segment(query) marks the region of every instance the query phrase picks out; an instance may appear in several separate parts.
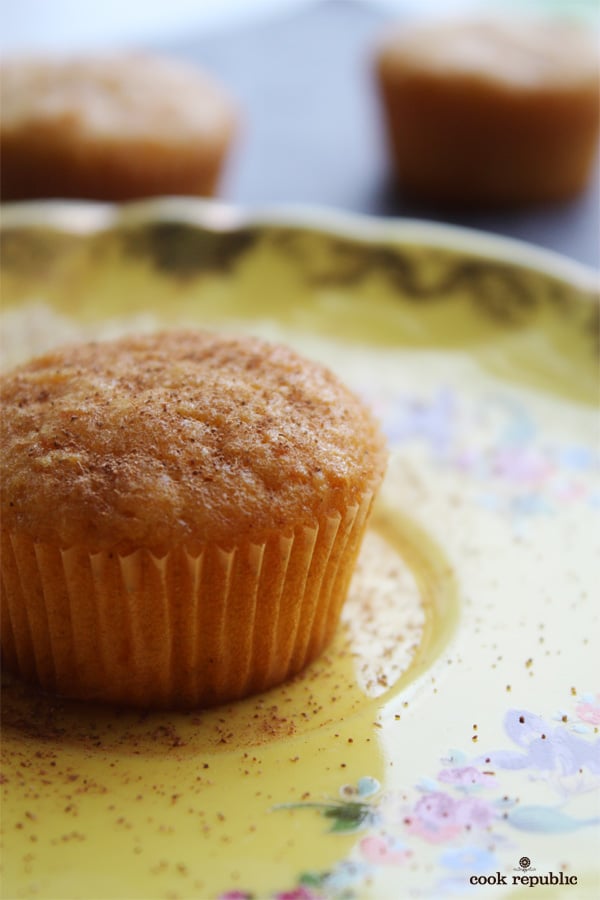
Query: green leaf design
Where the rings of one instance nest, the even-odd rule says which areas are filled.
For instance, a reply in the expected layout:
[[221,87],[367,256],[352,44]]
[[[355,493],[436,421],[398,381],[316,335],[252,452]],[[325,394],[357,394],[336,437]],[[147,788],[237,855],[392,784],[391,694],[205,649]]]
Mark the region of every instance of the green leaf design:
[[301,873],[298,880],[298,884],[308,887],[321,887],[330,873],[326,872],[321,873],[308,871]]
[[359,828],[365,821],[369,815],[371,809],[368,805],[352,801],[346,803],[333,805],[329,806],[324,812],[324,816],[335,820],[330,831],[339,832],[347,832]]
[[334,820],[330,832],[348,832],[360,828],[366,821],[372,813],[372,809],[368,804],[351,801],[334,801],[327,803],[314,803],[316,802],[280,804],[274,809],[318,809],[324,817]]

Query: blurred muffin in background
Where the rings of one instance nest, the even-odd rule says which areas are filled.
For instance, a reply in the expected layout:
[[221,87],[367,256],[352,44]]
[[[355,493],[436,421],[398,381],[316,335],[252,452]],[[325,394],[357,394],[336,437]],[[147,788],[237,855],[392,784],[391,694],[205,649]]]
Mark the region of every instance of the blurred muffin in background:
[[568,199],[584,189],[596,159],[600,114],[598,55],[596,43],[583,27],[566,21],[517,18],[510,20],[439,21],[404,27],[388,35],[376,52],[376,70],[395,173],[403,192],[428,202],[464,207],[481,206],[505,207]]
[[1,97],[0,118],[1,188],[2,200],[66,197],[118,201],[157,195],[212,195],[216,190],[221,171],[236,130],[237,111],[226,91],[204,72],[191,64],[143,54],[129,54],[74,59],[9,59],[2,64],[0,72]]

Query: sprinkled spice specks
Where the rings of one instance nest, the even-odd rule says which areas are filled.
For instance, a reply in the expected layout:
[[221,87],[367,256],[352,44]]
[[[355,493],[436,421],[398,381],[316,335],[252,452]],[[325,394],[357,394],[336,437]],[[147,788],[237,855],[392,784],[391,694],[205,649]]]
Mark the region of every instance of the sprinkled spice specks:
[[[5,749],[10,759],[3,779],[30,801],[54,796],[59,802],[63,821],[76,820],[86,827],[64,829],[48,815],[30,813],[19,819],[16,830],[30,830],[31,843],[63,847],[89,840],[87,828],[91,821],[105,822],[111,834],[124,836],[123,851],[138,859],[160,883],[196,870],[188,861],[151,860],[141,835],[150,834],[181,841],[182,833],[226,847],[234,845],[239,827],[233,807],[214,809],[214,798],[222,796],[223,771],[236,775],[236,793],[251,791],[254,810],[266,810],[274,799],[270,791],[249,788],[254,783],[264,784],[271,766],[262,750],[277,758],[281,744],[339,723],[338,738],[349,753],[327,768],[352,772],[372,756],[370,734],[379,722],[355,733],[344,724],[362,710],[367,712],[374,699],[392,688],[409,667],[419,647],[425,621],[419,589],[409,569],[399,564],[396,549],[377,534],[370,534],[349,597],[345,622],[331,648],[310,669],[275,691],[218,709],[176,714],[144,712],[90,706],[54,698],[50,701],[13,679],[6,679],[3,698]],[[278,761],[293,769],[309,763],[312,756],[292,751]],[[245,834],[256,832],[256,821],[243,826]],[[410,635],[411,639],[395,642],[395,634]],[[305,801],[314,791],[302,790]],[[67,762],[75,753],[76,767]],[[45,828],[31,832],[43,821]],[[296,789],[290,778],[290,795]],[[378,644],[382,652],[372,654]]]
[[[10,682],[3,690],[2,796],[5,893],[28,900],[73,894],[122,900],[126,893],[155,900],[309,900],[409,896],[437,900],[466,895],[465,877],[512,872],[526,856],[533,867],[585,877],[596,861],[599,701],[589,684],[597,665],[594,655],[595,539],[600,498],[597,474],[597,314],[587,293],[559,279],[505,262],[411,243],[396,249],[388,230],[385,245],[288,226],[251,226],[252,243],[225,267],[210,259],[237,237],[224,220],[216,243],[210,229],[186,223],[177,227],[178,246],[194,247],[195,271],[157,270],[146,252],[131,254],[120,227],[70,235],[64,221],[59,229],[9,229],[7,299],[0,314],[10,358],[78,338],[152,329],[164,323],[239,326],[327,362],[373,408],[391,442],[390,466],[337,639],[307,671],[275,691],[218,709],[174,715],[85,707],[34,694]],[[200,444],[195,443],[184,477],[201,478]],[[79,423],[67,421],[55,440],[60,447]],[[96,432],[103,435],[106,410],[99,410]]]

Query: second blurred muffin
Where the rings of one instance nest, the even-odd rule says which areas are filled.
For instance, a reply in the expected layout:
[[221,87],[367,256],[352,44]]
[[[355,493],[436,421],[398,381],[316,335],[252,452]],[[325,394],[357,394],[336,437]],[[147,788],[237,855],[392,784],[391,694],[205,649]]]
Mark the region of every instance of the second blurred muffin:
[[510,206],[567,199],[582,189],[588,180],[596,154],[600,116],[597,49],[583,28],[559,20],[506,19],[437,21],[399,29],[387,37],[377,53],[377,78],[382,97],[392,159],[401,188],[411,195],[430,202],[460,206]]
[[14,59],[5,61],[1,68],[0,158],[2,200],[37,198],[80,198],[116,201],[159,195],[213,195],[235,132],[237,119],[236,107],[224,89],[198,67],[170,59],[140,54],[130,54],[87,59],[41,60]]

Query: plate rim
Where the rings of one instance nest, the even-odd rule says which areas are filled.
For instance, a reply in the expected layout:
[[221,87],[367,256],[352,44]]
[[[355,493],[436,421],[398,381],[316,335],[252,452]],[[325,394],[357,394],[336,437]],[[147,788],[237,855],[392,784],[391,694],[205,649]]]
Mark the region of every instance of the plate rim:
[[240,229],[255,226],[277,226],[300,227],[370,243],[418,244],[481,256],[526,267],[562,280],[577,288],[592,292],[600,290],[600,270],[575,260],[561,253],[523,240],[469,227],[408,217],[384,217],[318,205],[297,204],[246,206],[216,200],[182,196],[165,196],[127,202],[121,204],[82,200],[45,200],[23,201],[0,204],[0,230],[42,225],[80,234],[91,234],[117,226],[167,219],[203,227],[216,232],[234,232]]
[[[480,252],[490,259],[505,261],[513,265],[521,264],[540,273],[553,275],[564,280],[566,284],[588,287],[592,280],[587,268],[550,252],[511,240],[454,226],[439,225],[418,220],[382,220],[366,216],[308,207],[267,208],[254,211],[209,201],[184,201],[163,199],[119,206],[113,204],[73,203],[64,201],[23,204],[7,208],[9,216],[0,208],[3,227],[10,227],[13,225],[27,227],[48,225],[72,234],[93,234],[107,227],[166,220],[206,227],[210,231],[235,232],[238,229],[254,225],[289,225],[317,229],[321,234],[344,235],[365,242],[381,240],[391,244],[447,247],[451,251],[464,252],[473,256]],[[525,687],[531,671],[519,658],[519,677],[511,673],[508,679],[512,684],[509,687],[513,694],[505,694],[504,681],[500,673],[496,682],[496,675],[487,675],[481,680],[484,692],[486,687],[489,695],[481,694],[477,704],[473,704],[476,717],[466,720],[479,722],[480,735],[486,738],[469,752],[469,729],[461,719],[462,713],[456,715],[456,722],[447,734],[451,735],[453,745],[459,748],[467,747],[464,766],[458,757],[456,759],[442,757],[446,744],[445,734],[440,738],[439,721],[434,716],[440,708],[438,700],[432,701],[433,693],[417,694],[418,689],[423,689],[432,674],[439,677],[434,665],[444,663],[446,654],[451,654],[452,661],[460,661],[460,647],[456,639],[471,633],[465,629],[465,619],[452,634],[451,642],[442,649],[442,654],[434,660],[433,666],[418,674],[414,682],[410,683],[393,696],[400,698],[403,693],[413,709],[406,715],[407,722],[402,727],[412,728],[415,735],[408,744],[412,748],[409,752],[416,753],[417,738],[424,753],[418,759],[415,754],[409,766],[410,777],[401,773],[399,779],[394,779],[394,772],[389,769],[389,758],[382,752],[384,778],[376,785],[372,801],[369,794],[360,801],[366,809],[377,809],[380,798],[393,798],[393,792],[398,783],[406,793],[408,803],[413,810],[423,800],[430,798],[434,804],[436,797],[450,796],[450,802],[460,803],[463,798],[469,802],[459,782],[440,781],[437,785],[433,776],[438,773],[440,764],[453,767],[449,770],[458,778],[476,761],[483,748],[497,747],[501,749],[491,751],[495,753],[514,750],[512,741],[501,730],[500,716],[506,716],[514,707],[522,705],[524,714],[528,715],[531,709],[533,715],[541,715],[550,722],[550,727],[566,728],[561,722],[555,723],[548,716],[560,701],[552,686],[559,683],[566,693],[568,684],[580,684],[585,665],[578,663],[575,669],[577,680],[573,680],[573,673],[568,674],[563,661],[545,663],[542,671],[552,671],[544,666],[555,666],[559,674],[546,686],[544,679],[536,679],[536,689],[531,692],[531,702]],[[451,879],[453,873],[456,878],[464,874],[465,881],[468,873],[465,862],[462,869],[453,869],[440,862],[443,852],[470,848],[471,854],[485,854],[485,848],[490,844],[486,831],[477,832],[471,843],[453,843],[451,838],[444,838],[440,843],[425,844],[432,851],[428,857],[425,851],[416,859],[416,876],[411,875],[411,864],[405,869],[401,865],[388,866],[387,863],[393,860],[393,853],[404,852],[404,847],[399,852],[381,836],[386,834],[385,828],[392,838],[395,836],[400,840],[408,833],[401,830],[401,820],[390,816],[389,822],[385,817],[368,826],[362,833],[352,834],[353,848],[360,848],[360,841],[367,841],[375,859],[374,876],[376,879],[375,884],[383,888],[396,886],[400,890],[409,890],[416,877],[420,880],[427,896],[446,896],[452,893],[450,888],[439,888],[432,883],[443,876]],[[540,859],[543,854],[553,860],[551,841],[543,843],[544,833],[532,833],[532,829],[527,834],[526,827],[521,832],[500,832],[500,836],[517,842],[517,848],[524,836],[529,843],[521,847],[530,857],[537,854]],[[337,871],[341,877],[345,873],[341,867],[347,861],[349,866],[367,858],[367,850],[343,850],[331,854],[334,876]],[[399,708],[389,695],[381,700],[380,710],[387,709],[387,718],[378,716],[377,722],[381,722],[384,734],[389,735],[390,746],[393,739],[395,746],[402,746],[391,736],[395,727],[392,723]],[[337,792],[342,780],[347,780],[345,772],[331,770],[331,774],[325,774],[325,766],[323,766],[323,778],[319,783],[326,784],[330,793],[324,796],[327,802],[332,797],[332,803],[340,803]],[[325,818],[317,820],[305,848],[310,862],[315,842],[321,840],[320,823],[332,822]],[[300,879],[299,869],[294,869],[294,862],[286,863],[291,878],[281,887],[286,890],[279,896],[292,895],[297,881],[291,879]],[[578,840],[567,835],[568,844],[560,852],[568,860],[576,854],[572,848],[578,846]],[[533,781],[537,773],[527,768],[515,770],[518,774],[515,784],[521,786],[521,778]],[[451,685],[448,680],[444,704],[447,697],[455,698],[463,681],[454,679]],[[498,864],[502,868],[516,863],[505,852],[498,852]],[[520,628],[516,615],[504,640],[508,643]],[[297,770],[301,772],[303,781],[311,788],[312,766]],[[358,880],[351,888],[369,893],[369,888],[359,873]],[[411,852],[411,847],[416,847],[418,841],[425,841],[417,832],[413,839],[406,838],[406,849]],[[43,869],[39,870],[40,863],[36,862],[38,877],[44,889],[49,877]],[[431,738],[426,729],[419,725],[419,717],[425,715],[433,730]],[[375,767],[361,772],[364,779],[372,782],[377,774]],[[126,856],[128,877],[138,877],[134,863],[129,862],[129,856]],[[214,877],[223,880],[223,891],[229,887],[223,866]],[[483,803],[491,804],[499,789],[483,795]],[[100,870],[88,869],[83,871],[83,880],[92,878]],[[272,861],[269,852],[255,845],[264,856],[267,869]],[[163,854],[171,863],[176,857],[172,849],[165,849]],[[510,780],[501,783],[503,792],[512,790],[512,782]],[[177,777],[175,768],[169,768],[168,784]],[[146,835],[145,827],[135,823],[136,833]],[[292,800],[301,806],[301,795],[299,789]],[[489,662],[492,657],[492,649],[485,650],[485,662]],[[187,828],[182,827],[184,846],[187,847]],[[81,877],[81,862],[71,870]],[[559,616],[559,604],[554,605],[553,618]],[[587,866],[587,843],[579,842],[585,853]],[[270,784],[268,775],[261,781],[260,786]],[[539,704],[542,692],[548,703],[546,705]],[[461,599],[461,619],[467,610]],[[313,737],[308,735],[298,736],[301,742]],[[266,810],[252,815],[259,816],[262,825],[262,817]],[[353,727],[354,715],[348,717],[348,722]],[[571,703],[581,702],[581,691],[577,701],[571,697]],[[295,827],[291,822],[289,826],[282,824],[282,829]],[[331,734],[328,725],[322,733]],[[74,845],[75,859],[77,859],[77,845]],[[379,854],[389,853],[387,860]],[[529,792],[521,792],[529,800]],[[556,796],[551,792],[548,795],[552,800]],[[544,263],[536,266],[534,259]],[[13,885],[26,883],[13,881]],[[48,856],[42,856],[42,861],[47,860]],[[111,834],[116,833],[113,824]],[[458,670],[457,664],[450,668]],[[186,850],[182,858],[191,851]],[[514,855],[521,855],[516,849]],[[57,859],[64,859],[64,856],[57,856]],[[587,874],[587,867],[581,874]],[[567,656],[570,661],[571,649]],[[587,621],[582,621],[582,629]],[[279,759],[276,753],[272,758]],[[588,658],[587,651],[583,661]],[[182,777],[185,784],[187,776]],[[517,258],[521,250],[523,255]]]

